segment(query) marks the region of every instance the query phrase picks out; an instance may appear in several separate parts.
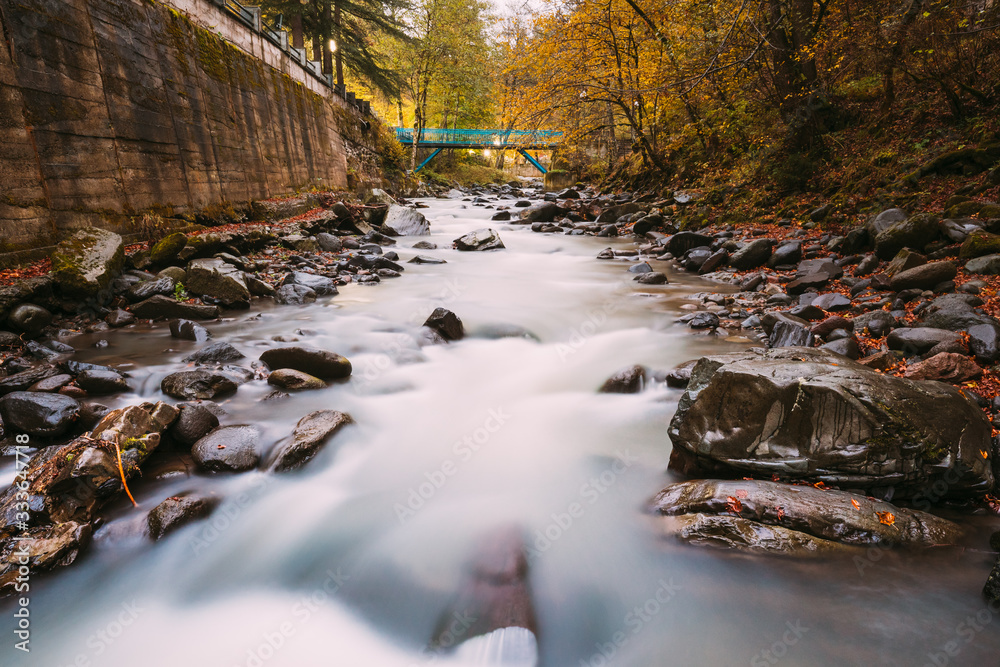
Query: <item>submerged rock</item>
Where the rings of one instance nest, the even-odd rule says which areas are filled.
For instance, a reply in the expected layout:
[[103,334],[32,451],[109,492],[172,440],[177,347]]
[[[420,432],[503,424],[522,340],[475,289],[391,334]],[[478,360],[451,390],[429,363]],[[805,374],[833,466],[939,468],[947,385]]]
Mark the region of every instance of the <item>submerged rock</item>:
[[646,378],[646,369],[640,365],[635,365],[618,371],[606,380],[600,389],[600,393],[617,393],[628,394],[641,392],[645,384]]
[[440,307],[434,310],[424,323],[424,326],[428,327],[441,335],[446,341],[454,341],[461,340],[465,335],[463,323],[459,317],[451,311]]
[[287,368],[273,371],[268,377],[267,383],[284,389],[295,390],[304,390],[325,388],[326,384],[320,379],[306,373],[293,369]]
[[219,503],[219,498],[197,494],[191,494],[172,497],[168,498],[151,510],[147,518],[147,524],[150,536],[153,540],[158,540],[182,526],[197,520],[208,517]]
[[260,459],[260,444],[261,430],[255,425],[234,425],[219,428],[197,441],[192,449],[192,455],[196,463],[205,470],[220,472],[250,470],[257,466]]
[[454,240],[454,245],[457,250],[464,251],[487,251],[503,249],[505,248],[504,244],[495,230],[491,229],[480,229]]
[[396,205],[390,205],[381,229],[386,234],[392,236],[413,236],[430,234],[430,226],[424,215],[412,209]]
[[293,346],[267,350],[260,357],[260,361],[267,365],[272,371],[285,368],[289,368],[310,374],[321,379],[340,379],[350,376],[352,369],[351,363],[347,358],[332,352],[304,346]]
[[688,475],[717,475],[778,474],[792,478],[862,489],[894,487],[898,494],[914,496],[923,488],[947,477],[945,497],[960,498],[991,490],[995,481],[987,454],[991,449],[991,426],[980,408],[955,388],[939,383],[918,382],[888,376],[829,352],[806,348],[784,348],[774,350],[705,357],[699,360],[668,431],[673,445],[669,467]]

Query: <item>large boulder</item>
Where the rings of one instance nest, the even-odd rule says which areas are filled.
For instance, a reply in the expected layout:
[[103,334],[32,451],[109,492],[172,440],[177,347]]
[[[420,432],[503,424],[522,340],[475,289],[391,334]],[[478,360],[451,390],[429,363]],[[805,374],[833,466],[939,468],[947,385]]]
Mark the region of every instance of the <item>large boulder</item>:
[[52,322],[53,317],[51,313],[43,307],[33,304],[19,304],[10,314],[8,320],[10,324],[16,331],[20,331],[29,336],[37,336],[46,327]]
[[149,258],[152,264],[159,266],[167,263],[174,259],[187,244],[187,238],[185,234],[176,232],[165,237],[153,245],[150,249],[149,254]]
[[4,425],[8,428],[35,436],[46,437],[53,437],[62,435],[68,431],[80,415],[80,403],[73,398],[65,395],[36,392],[15,391],[0,398],[0,416]]
[[96,297],[102,290],[106,290],[112,281],[123,269],[125,257],[122,236],[109,231],[92,227],[79,230],[69,238],[59,243],[51,255],[53,275],[58,286],[65,295],[84,298]]
[[154,320],[159,319],[169,319],[176,318],[181,319],[200,320],[217,319],[220,315],[220,308],[215,305],[194,304],[178,301],[170,296],[162,295],[156,295],[132,306],[130,310],[137,318]]
[[220,372],[200,369],[196,370],[176,372],[166,376],[161,382],[161,391],[170,396],[184,400],[199,399],[204,400],[231,393],[236,391],[238,386],[231,377]]
[[729,262],[730,266],[738,270],[747,270],[759,267],[766,263],[771,255],[772,249],[775,243],[773,239],[765,239],[756,239],[747,243],[730,257]]
[[522,210],[519,215],[521,220],[527,222],[553,222],[556,216],[561,210],[559,206],[553,202],[543,202]]
[[668,431],[673,445],[670,467],[690,475],[777,475],[859,489],[895,487],[897,495],[913,497],[940,480],[946,489],[937,496],[962,497],[989,491],[995,484],[990,462],[983,454],[991,449],[991,425],[977,405],[954,387],[934,382],[921,382],[890,377],[828,351],[806,348],[787,348],[705,357],[698,361]]
[[297,271],[291,271],[283,280],[281,286],[294,285],[303,286],[310,289],[317,295],[321,296],[338,294],[338,290],[332,279],[326,276],[316,274]]
[[992,255],[1000,253],[1000,235],[993,234],[982,230],[975,230],[967,236],[960,248],[959,257],[962,260],[969,260],[980,257]]
[[390,236],[413,236],[430,234],[430,226],[424,215],[413,209],[397,205],[390,205],[382,226],[382,232]]
[[232,425],[218,428],[196,442],[192,449],[192,457],[201,468],[214,472],[243,471],[253,469],[259,463],[261,430],[256,425]]
[[903,248],[921,250],[940,234],[939,221],[936,216],[929,214],[917,214],[904,221],[895,223],[880,233],[875,237],[875,250],[877,255],[884,260],[892,259]]
[[735,548],[739,550],[802,554],[845,551],[845,546],[928,547],[958,543],[964,533],[957,524],[921,511],[902,508],[858,494],[757,480],[724,481],[716,480],[696,480],[668,485],[651,501],[651,511],[664,517],[669,531],[688,542]]
[[464,251],[487,251],[504,249],[505,247],[497,232],[492,229],[479,229],[454,240],[454,246],[457,250]]
[[908,289],[917,289],[926,290],[951,280],[957,275],[957,267],[951,261],[943,261],[926,264],[898,272],[892,276],[890,284],[891,289],[897,292]]
[[347,358],[332,352],[304,346],[291,346],[268,350],[261,354],[260,360],[272,370],[289,368],[303,372],[322,379],[339,379],[349,377],[352,371],[351,363]]
[[194,259],[187,264],[185,289],[193,294],[209,297],[223,306],[233,308],[248,308],[251,295],[244,276],[243,272],[234,266],[220,259],[206,259]]
[[291,438],[278,446],[270,470],[277,472],[289,471],[303,466],[319,452],[333,435],[346,425],[354,423],[350,415],[338,411],[328,410],[320,410],[308,414],[300,419],[293,431]]
[[150,536],[153,540],[158,540],[186,524],[208,517],[219,503],[221,498],[198,494],[184,494],[177,496],[173,496],[168,498],[151,510],[147,518],[147,525]]

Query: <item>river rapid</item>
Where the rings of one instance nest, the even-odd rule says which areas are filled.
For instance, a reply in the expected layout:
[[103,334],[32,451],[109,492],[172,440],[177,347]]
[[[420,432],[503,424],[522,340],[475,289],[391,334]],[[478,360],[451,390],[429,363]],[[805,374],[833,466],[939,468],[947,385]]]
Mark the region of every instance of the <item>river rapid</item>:
[[[504,526],[518,526],[526,538],[541,664],[547,667],[690,665],[993,665],[1000,654],[1000,622],[978,594],[991,556],[971,550],[900,554],[873,549],[853,559],[799,561],[740,555],[672,543],[642,507],[672,476],[665,472],[671,448],[666,428],[682,392],[654,384],[636,396],[596,392],[612,372],[635,363],[663,371],[705,353],[738,350],[750,341],[697,334],[674,322],[692,294],[719,287],[651,263],[671,276],[669,286],[633,284],[624,263],[595,260],[602,247],[633,248],[633,241],[531,233],[527,227],[488,222],[492,211],[455,199],[426,201],[432,236],[400,239],[396,248],[404,261],[415,254],[446,259],[447,264],[406,264],[404,277],[373,287],[352,284],[308,307],[264,306],[208,325],[216,340],[228,341],[254,360],[280,336],[345,355],[354,363],[351,380],[281,400],[260,401],[273,388],[259,380],[219,403],[228,413],[222,424],[257,423],[275,443],[311,410],[334,409],[350,413],[358,424],[341,432],[306,468],[293,474],[174,475],[136,485],[140,511],[123,502],[114,506],[90,549],[75,565],[31,582],[31,654],[17,652],[10,632],[0,647],[0,664],[40,666],[379,667],[483,664],[463,656],[438,656],[425,649],[462,586],[467,561],[484,535]],[[105,401],[110,407],[163,398],[158,383],[201,344],[173,339],[164,323],[68,338],[83,362],[125,364],[136,392]],[[155,544],[140,532],[145,513],[167,497],[193,489],[225,499],[211,519],[184,528]],[[469,337],[457,343],[419,347],[420,324],[439,305],[460,315]],[[498,229],[507,250],[463,254],[451,249],[452,239],[486,225]],[[417,239],[438,243],[438,250],[410,250]]]

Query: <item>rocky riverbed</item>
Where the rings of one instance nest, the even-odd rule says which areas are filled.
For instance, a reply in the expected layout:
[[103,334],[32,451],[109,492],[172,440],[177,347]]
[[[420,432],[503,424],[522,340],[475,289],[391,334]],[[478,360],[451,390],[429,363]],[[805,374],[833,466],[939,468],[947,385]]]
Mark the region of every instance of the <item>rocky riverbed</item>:
[[[287,219],[201,230],[141,249],[102,236],[99,262],[61,260],[53,265],[88,267],[72,275],[47,274],[22,281],[5,292],[9,310],[0,410],[8,452],[27,434],[32,456],[25,473],[29,520],[19,527],[17,487],[4,496],[6,563],[11,563],[14,536],[27,538],[37,573],[81,561],[93,544],[162,543],[173,554],[178,534],[200,536],[220,513],[249,506],[225,480],[302,489],[277,536],[293,529],[327,503],[327,490],[289,472],[344,474],[344,461],[327,471],[331,451],[399,421],[400,406],[445,394],[455,407],[406,407],[407,420],[432,431],[451,420],[464,425],[440,447],[417,426],[401,424],[365,446],[383,454],[343,509],[336,526],[308,533],[327,552],[348,554],[356,540],[368,554],[342,593],[361,609],[441,650],[451,649],[450,619],[471,604],[509,604],[513,626],[541,633],[540,649],[576,640],[551,624],[566,594],[588,608],[579,582],[553,595],[551,561],[572,544],[576,559],[623,557],[585,526],[595,522],[642,552],[643,539],[622,530],[645,505],[649,532],[744,553],[825,558],[804,580],[835,580],[841,564],[907,557],[917,569],[991,550],[982,532],[995,484],[991,361],[973,349],[973,326],[992,327],[993,279],[927,246],[941,237],[879,260],[877,243],[846,257],[834,232],[794,223],[747,229],[676,230],[688,203],[616,201],[580,188],[549,196],[512,186],[452,194],[429,226],[418,207],[331,201]],[[408,570],[427,543],[450,545],[454,519],[426,523],[462,512],[498,521],[498,505],[481,506],[480,493],[504,494],[503,508],[519,508],[517,496],[560,487],[565,471],[542,461],[577,420],[587,427],[572,430],[573,473],[583,444],[582,485],[542,502],[485,542],[447,550],[448,571],[461,572],[450,552],[480,555],[455,593],[442,601],[433,579]],[[356,312],[382,282],[425,281],[445,261],[469,266],[454,282],[431,289],[433,305],[411,313],[406,299],[377,312],[385,319],[374,324]],[[587,268],[628,288],[600,301],[580,300],[579,294],[605,291],[599,284],[565,292],[568,272],[578,268],[555,235],[614,238],[607,250],[582,237]],[[414,629],[377,605],[388,572],[414,601],[434,598],[431,626]],[[978,379],[911,373],[941,355],[979,369]],[[140,336],[172,347],[151,373],[125,340]],[[662,333],[682,330],[692,363],[661,363]],[[643,601],[655,592],[658,606],[678,593],[668,579],[647,591],[641,582],[619,581]],[[663,542],[649,555],[641,572],[688,558]],[[879,276],[922,268],[931,276],[915,286]],[[573,408],[550,395],[551,383],[569,382]],[[601,338],[602,322],[624,315],[625,331]],[[232,557],[249,547],[235,534],[223,542]],[[491,633],[509,626],[491,615],[475,632]],[[271,577],[264,561],[242,564],[263,581]],[[489,461],[488,476],[462,468],[469,461]],[[480,300],[479,273],[489,277],[491,299]],[[284,413],[279,429],[256,415]],[[405,482],[379,487],[398,467]],[[221,546],[198,538],[195,555]],[[850,284],[866,262],[868,285]],[[403,338],[373,355],[378,339]],[[334,326],[345,316],[335,337],[311,329]],[[386,511],[363,522],[369,503]],[[64,254],[90,248],[81,237]],[[503,396],[489,414],[479,403]],[[427,237],[437,224],[456,232]],[[893,270],[899,255],[917,264]],[[635,478],[637,445],[645,472]],[[130,510],[126,482],[141,508]],[[447,383],[427,385],[431,370]],[[581,309],[561,314],[563,299]],[[713,568],[700,551],[697,568]],[[493,432],[513,418],[513,431]],[[545,328],[556,312],[559,330]]]

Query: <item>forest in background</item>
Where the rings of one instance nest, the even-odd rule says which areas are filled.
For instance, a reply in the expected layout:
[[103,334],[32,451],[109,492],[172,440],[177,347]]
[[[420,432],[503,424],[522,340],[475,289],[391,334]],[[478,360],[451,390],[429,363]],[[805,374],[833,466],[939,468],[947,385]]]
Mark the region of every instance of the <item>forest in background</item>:
[[[913,174],[937,154],[1000,141],[996,110],[1000,95],[1000,3],[995,0],[942,1],[922,0],[574,0],[512,5],[500,10],[480,0],[308,0],[269,1],[264,4],[269,16],[281,11],[286,25],[301,21],[303,37],[337,80],[369,93],[380,116],[389,124],[413,127],[485,127],[562,130],[567,140],[556,161],[583,179],[634,188],[700,187],[725,192],[743,184],[755,184],[757,204],[774,205],[790,193],[816,192],[845,204],[885,196],[886,190],[914,190]],[[975,159],[953,161],[950,169],[958,175],[975,175]],[[505,155],[490,155],[492,166],[502,166]]]

